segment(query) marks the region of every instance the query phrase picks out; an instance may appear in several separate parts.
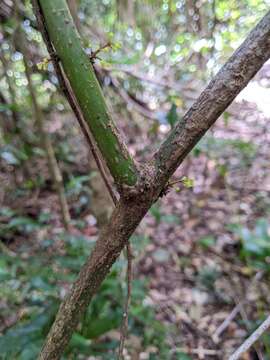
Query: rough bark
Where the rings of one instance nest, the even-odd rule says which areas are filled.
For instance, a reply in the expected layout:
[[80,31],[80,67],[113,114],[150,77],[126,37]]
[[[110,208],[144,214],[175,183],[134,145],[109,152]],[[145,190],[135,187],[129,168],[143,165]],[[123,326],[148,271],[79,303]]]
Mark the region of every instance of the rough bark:
[[[129,238],[152,204],[158,197],[172,174],[197,142],[244,87],[270,56],[270,11],[250,34],[247,39],[229,60],[207,87],[185,116],[183,121],[178,123],[167,139],[162,145],[149,164],[141,171],[139,184],[121,197],[108,224],[103,230],[89,258],[80,272],[77,280],[73,285],[71,290],[61,305],[55,320],[40,355],[39,359],[45,360],[52,360],[59,359],[70,339],[72,333],[78,324],[81,317],[101,283],[118,257],[121,251],[127,243]],[[46,25],[50,27],[53,19]]]

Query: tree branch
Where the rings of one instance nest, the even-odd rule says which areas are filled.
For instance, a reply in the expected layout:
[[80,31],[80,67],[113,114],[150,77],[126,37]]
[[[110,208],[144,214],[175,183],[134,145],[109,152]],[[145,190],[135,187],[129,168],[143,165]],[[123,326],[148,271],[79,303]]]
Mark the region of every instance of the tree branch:
[[119,350],[118,354],[119,360],[124,360],[124,354],[123,354],[125,342],[126,339],[128,334],[128,313],[131,300],[132,275],[132,262],[133,256],[130,243],[128,242],[126,246],[127,256],[127,292],[126,299],[124,307],[123,317],[121,329],[120,340]]

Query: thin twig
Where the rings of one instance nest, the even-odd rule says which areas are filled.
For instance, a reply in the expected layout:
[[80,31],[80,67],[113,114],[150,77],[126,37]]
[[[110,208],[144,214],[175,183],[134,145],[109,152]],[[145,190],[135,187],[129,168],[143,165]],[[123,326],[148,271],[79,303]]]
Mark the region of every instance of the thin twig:
[[[244,322],[245,326],[248,331],[252,330],[251,329],[250,321],[249,320],[246,312],[242,303],[236,298],[235,302],[237,302],[240,307],[239,311]],[[253,343],[253,347],[259,360],[263,360],[263,357],[260,345],[255,343],[254,345]]]
[[[170,90],[174,90],[178,92],[189,91],[195,91],[195,89],[194,89],[189,86],[180,86],[173,83],[164,81],[162,80],[158,80],[156,79],[157,77],[154,78],[145,73],[138,73],[126,67],[121,66],[123,67],[116,67],[106,68],[107,71],[123,72],[124,73],[145,82],[151,83],[158,86],[169,89]],[[193,96],[192,99],[194,99]]]
[[102,51],[107,48],[112,48],[112,45],[110,41],[108,42],[102,46],[100,46],[97,50],[92,52],[92,50],[90,55],[89,57],[91,62],[94,63],[96,58],[97,60],[98,58],[98,56],[97,55]]
[[254,331],[238,349],[230,356],[228,360],[236,360],[240,358],[240,356],[246,352],[260,337],[270,326],[270,316],[268,316],[264,322]]
[[174,349],[183,353],[191,354],[195,354],[199,356],[213,356],[217,357],[221,352],[222,351],[210,349],[206,349],[202,347],[198,347],[198,348],[191,349],[187,347],[182,347],[180,348],[179,348]]
[[117,78],[110,76],[111,82],[113,86],[125,102],[133,108],[139,113],[145,117],[150,119],[152,120],[156,120],[157,117],[156,117],[155,113],[145,108],[133,99],[131,97],[121,86]]
[[213,339],[215,343],[218,343],[220,340],[220,336],[227,328],[237,315],[238,314],[240,309],[240,305],[238,303],[238,305],[234,307],[232,311],[230,313],[221,324],[215,331],[215,332],[212,336]]
[[[237,315],[239,312],[241,307],[244,304],[246,300],[244,299],[236,305],[229,315],[228,315],[218,328],[217,328],[212,336],[213,339],[216,344],[220,341],[220,336],[227,328]],[[248,293],[252,287],[254,285],[255,285],[257,281],[261,280],[264,274],[263,270],[256,273],[256,274],[251,281],[247,288],[246,293]]]
[[[242,301],[241,300],[238,294],[238,286],[234,286],[233,282],[230,282],[231,286],[232,296],[234,299],[234,301],[239,308],[239,312],[243,320],[245,326],[248,332],[249,332],[252,330],[250,320],[249,322],[248,316],[245,310],[244,305],[245,303]],[[259,360],[263,360],[263,356],[261,352],[260,344],[254,344],[253,347],[256,353]]]
[[132,259],[133,257],[130,243],[127,243],[126,247],[127,253],[127,292],[126,301],[124,309],[122,325],[121,330],[120,341],[118,358],[120,360],[124,359],[124,355],[123,353],[125,341],[127,337],[128,329],[128,312],[130,304],[131,298],[132,273]]

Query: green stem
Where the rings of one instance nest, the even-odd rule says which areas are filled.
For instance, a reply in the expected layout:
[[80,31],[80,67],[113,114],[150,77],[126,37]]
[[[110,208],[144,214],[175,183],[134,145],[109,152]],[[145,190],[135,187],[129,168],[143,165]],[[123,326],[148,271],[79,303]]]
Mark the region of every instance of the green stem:
[[80,37],[77,31],[65,0],[40,0],[39,2],[45,19],[46,25],[49,35],[79,104],[85,119],[88,124],[98,146],[117,185],[127,185],[131,186],[135,185],[137,181],[138,173],[134,162],[127,150],[115,125],[112,120],[99,84],[96,78],[93,67],[83,48]]

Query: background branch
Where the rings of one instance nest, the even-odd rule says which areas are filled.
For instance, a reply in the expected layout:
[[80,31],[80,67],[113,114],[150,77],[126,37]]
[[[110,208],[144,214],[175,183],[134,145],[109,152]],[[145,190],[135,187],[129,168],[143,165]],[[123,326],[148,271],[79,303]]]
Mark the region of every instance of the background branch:
[[236,352],[229,357],[229,360],[235,360],[239,359],[241,355],[245,353],[262,335],[270,326],[270,316],[268,316],[264,322],[258,327],[256,331],[253,332],[250,336],[236,351]]

